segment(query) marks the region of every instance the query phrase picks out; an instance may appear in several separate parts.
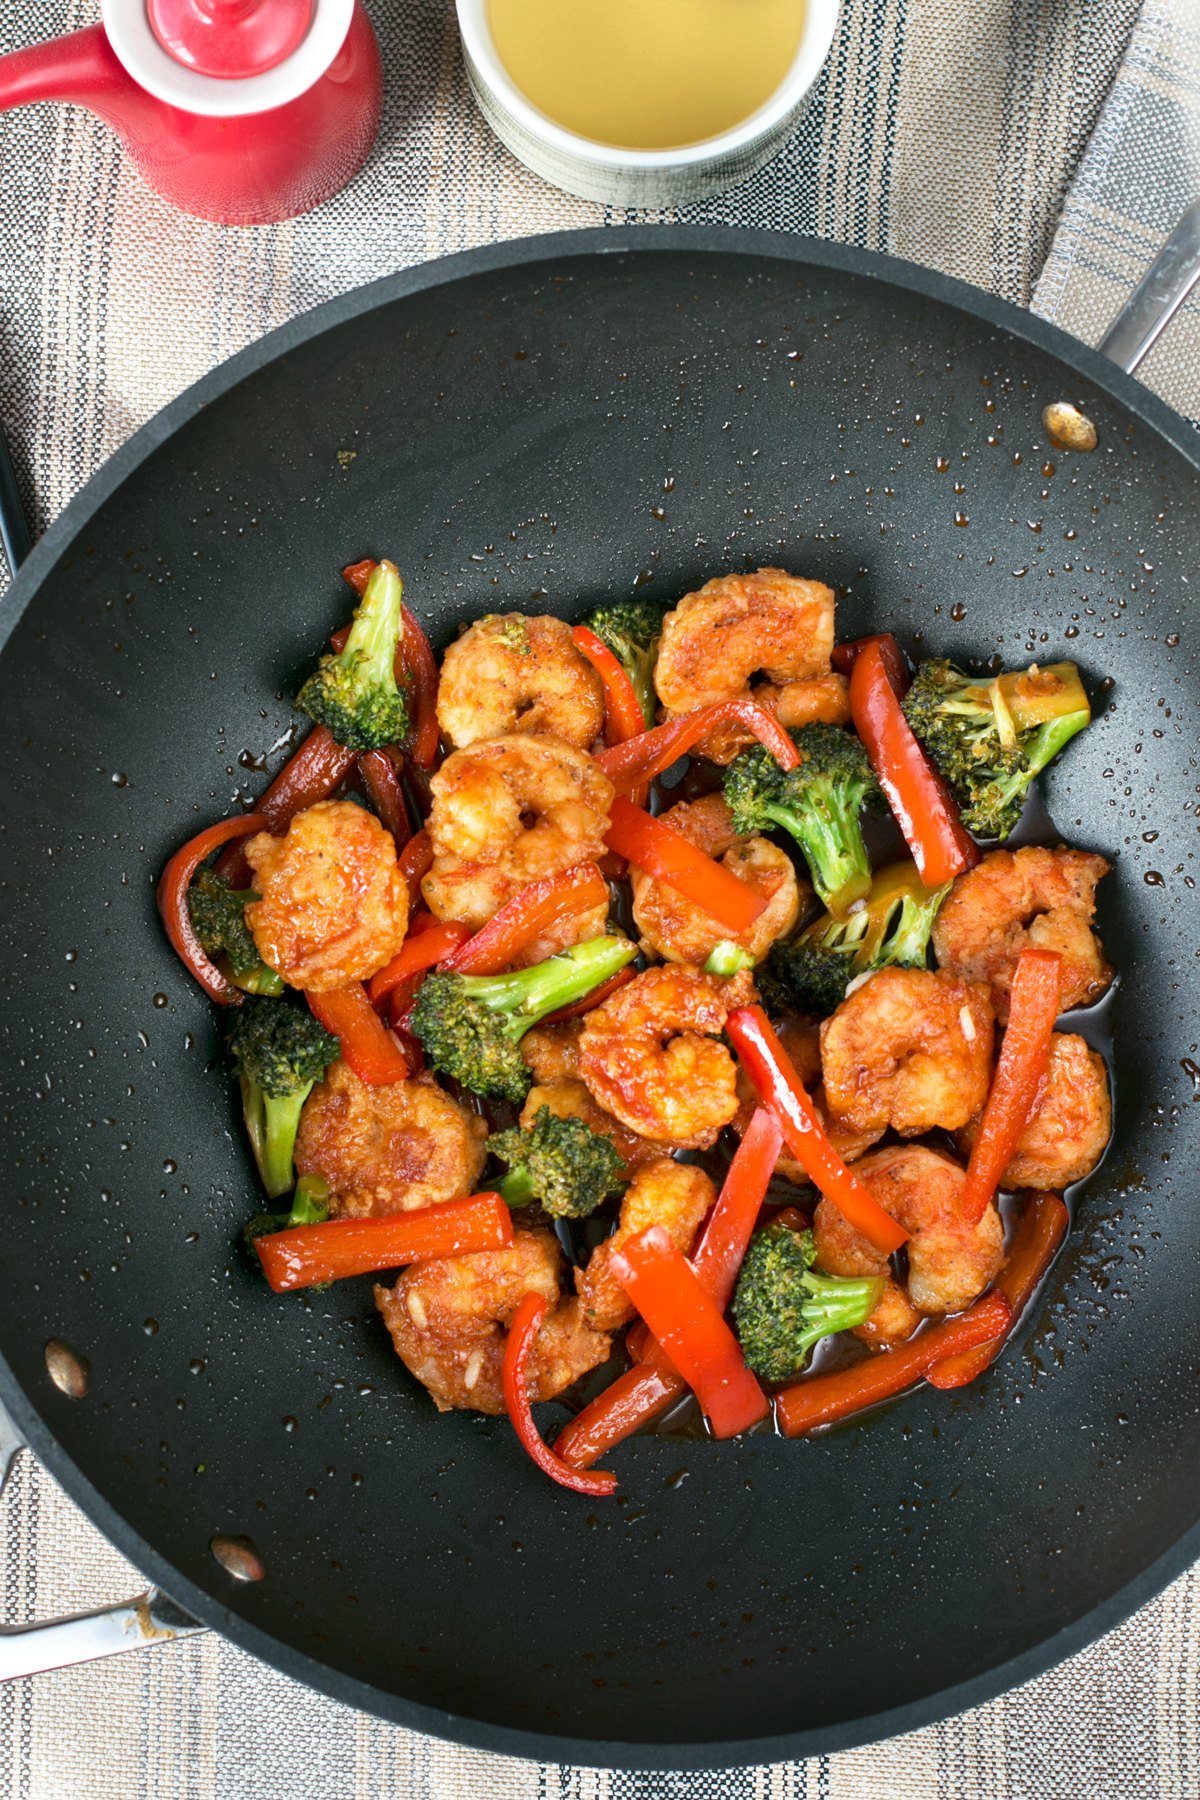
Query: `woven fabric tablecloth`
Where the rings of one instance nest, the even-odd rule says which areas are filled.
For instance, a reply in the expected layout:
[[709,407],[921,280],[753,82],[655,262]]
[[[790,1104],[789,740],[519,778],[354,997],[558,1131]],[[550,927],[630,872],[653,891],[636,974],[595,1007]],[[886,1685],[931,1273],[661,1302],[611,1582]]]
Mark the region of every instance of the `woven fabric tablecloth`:
[[[677,217],[816,233],[930,264],[1038,311],[1095,342],[1199,184],[1200,6],[1192,1],[1102,0],[847,0],[813,111],[790,146],[746,186]],[[465,85],[450,0],[374,0],[390,102],[378,151],[350,190],[315,215],[270,229],[231,232],[179,217],[141,187],[107,129],[75,110],[36,108],[0,120],[0,408],[37,529],[43,529],[102,461],[179,390],[267,330],[332,295],[400,267],[489,240],[631,218],[554,192],[515,164],[475,116]],[[274,1674],[213,1635],[0,1689],[0,1795],[32,1800],[409,1800],[492,1794],[496,1800],[641,1800],[641,1796],[779,1800],[1200,1800],[1200,1580],[1194,1571],[1094,1647],[1042,1678],[980,1709],[896,1741],[811,1762],[705,1776],[617,1775],[511,1761],[449,1746],[354,1713]],[[0,1507],[6,1621],[100,1604],[138,1591],[140,1580],[26,1455]],[[1185,415],[1200,420],[1200,309],[1191,304],[1144,368],[1144,378]],[[0,52],[92,21],[95,0],[27,0],[0,8]]]

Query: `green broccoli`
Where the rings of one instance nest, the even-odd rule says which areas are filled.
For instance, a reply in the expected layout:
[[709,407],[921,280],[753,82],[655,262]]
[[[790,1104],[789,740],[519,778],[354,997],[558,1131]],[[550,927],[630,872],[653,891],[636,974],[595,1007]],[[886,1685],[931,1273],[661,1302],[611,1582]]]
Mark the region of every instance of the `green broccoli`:
[[859,738],[837,726],[812,723],[790,734],[802,758],[796,770],[785,772],[766,749],[758,745],[739,754],[726,771],[725,794],[736,832],[745,835],[780,827],[796,841],[806,858],[818,896],[830,910],[842,915],[869,891],[870,868],[859,819],[864,805],[878,796],[879,788]]
[[642,709],[647,728],[654,726],[657,700],[654,685],[654,671],[667,607],[662,603],[643,598],[621,600],[599,605],[582,621],[616,657],[628,674]]
[[814,1273],[815,1247],[811,1231],[800,1233],[777,1221],[753,1234],[739,1274],[732,1305],[735,1329],[749,1368],[773,1383],[787,1380],[802,1368],[811,1347],[823,1337],[861,1325],[877,1305],[885,1284],[884,1278],[840,1278]]
[[408,729],[408,705],[396,682],[394,665],[401,628],[403,584],[394,565],[386,560],[375,565],[354,615],[350,631],[341,652],[323,654],[316,670],[302,686],[295,705],[328,728],[338,743],[356,751],[379,749],[404,737]]
[[754,956],[735,940],[723,939],[716,944],[703,965],[705,972],[721,977],[729,977],[754,966]]
[[511,1208],[518,1209],[537,1203],[554,1218],[580,1219],[588,1216],[623,1186],[622,1159],[613,1141],[576,1116],[559,1117],[546,1104],[539,1108],[530,1129],[507,1129],[488,1138],[487,1149],[510,1167],[498,1190]]
[[231,981],[249,994],[281,996],[284,986],[282,978],[262,961],[245,918],[244,908],[247,902],[259,898],[251,889],[235,890],[212,869],[199,870],[189,889],[188,903],[191,920],[204,951],[214,960],[223,958]]
[[910,726],[950,786],[969,830],[1004,841],[1018,822],[1028,785],[1091,719],[1090,706],[1075,664],[1065,663],[1009,673],[987,680],[974,679],[944,659],[922,663],[903,703]]
[[288,1212],[279,1214],[261,1213],[252,1218],[243,1229],[245,1243],[250,1244],[257,1238],[282,1230],[300,1226],[325,1222],[329,1215],[329,1190],[327,1182],[319,1175],[305,1175],[297,1180]]
[[560,953],[532,967],[493,976],[431,975],[424,980],[412,1012],[412,1029],[423,1045],[428,1061],[476,1094],[497,1096],[520,1104],[531,1085],[531,1075],[517,1048],[518,1040],[546,1014],[580,999],[634,958],[637,946],[620,936],[600,936]]
[[290,1190],[293,1184],[293,1150],[302,1107],[313,1085],[339,1054],[338,1040],[322,1028],[306,1008],[284,1000],[252,997],[231,1013],[227,1035],[227,1050],[239,1076],[245,1121],[255,1158],[268,1195],[273,1199]]
[[844,919],[825,912],[794,937],[775,943],[756,979],[765,1005],[773,1013],[794,1010],[825,1015],[837,1009],[852,979],[888,965],[924,968],[932,926],[950,884],[932,890],[922,885],[913,862],[907,859],[882,868],[874,875],[866,902]]

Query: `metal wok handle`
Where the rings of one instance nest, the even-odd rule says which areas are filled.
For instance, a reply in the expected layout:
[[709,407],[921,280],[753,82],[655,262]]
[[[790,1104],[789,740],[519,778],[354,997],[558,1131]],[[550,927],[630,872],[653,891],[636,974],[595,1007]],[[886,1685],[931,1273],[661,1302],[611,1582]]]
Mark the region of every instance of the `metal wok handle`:
[[[0,1626],[0,1682],[86,1662],[194,1634],[205,1629],[159,1590],[151,1587],[133,1598],[109,1607],[30,1624]],[[18,1452],[27,1446],[6,1411],[0,1406],[0,1493],[5,1485]]]
[[1184,212],[1142,281],[1130,296],[1098,346],[1101,353],[1132,375],[1200,280],[1200,199]]

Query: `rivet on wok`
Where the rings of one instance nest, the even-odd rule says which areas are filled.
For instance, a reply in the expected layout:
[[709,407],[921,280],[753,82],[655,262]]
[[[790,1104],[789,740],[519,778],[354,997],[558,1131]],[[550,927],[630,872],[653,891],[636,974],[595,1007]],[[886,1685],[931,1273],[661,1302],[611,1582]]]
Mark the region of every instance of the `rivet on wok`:
[[52,1339],[46,1343],[44,1353],[46,1367],[51,1379],[59,1390],[70,1399],[79,1400],[88,1395],[90,1384],[90,1363],[59,1339]]
[[1095,424],[1074,406],[1066,402],[1056,402],[1045,406],[1042,415],[1043,428],[1056,448],[1087,453],[1095,449],[1099,440]]
[[263,1579],[266,1573],[264,1565],[252,1541],[248,1536],[220,1534],[211,1539],[209,1547],[215,1559],[228,1574],[241,1581],[257,1581]]

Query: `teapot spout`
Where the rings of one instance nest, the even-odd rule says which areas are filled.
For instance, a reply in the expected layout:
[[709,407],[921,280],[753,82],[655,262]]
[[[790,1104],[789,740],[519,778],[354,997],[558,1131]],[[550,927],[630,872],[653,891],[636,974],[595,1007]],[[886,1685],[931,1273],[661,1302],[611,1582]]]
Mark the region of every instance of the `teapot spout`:
[[90,108],[118,130],[122,123],[122,98],[133,85],[113,53],[102,25],[97,25],[0,57],[0,112],[33,102],[58,100]]

